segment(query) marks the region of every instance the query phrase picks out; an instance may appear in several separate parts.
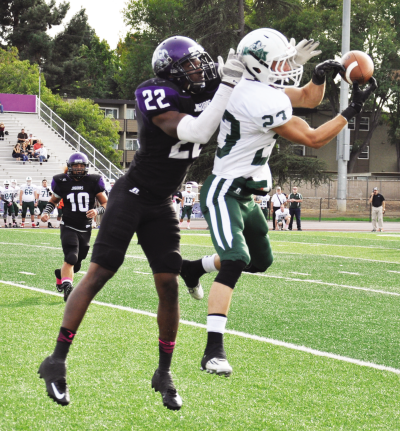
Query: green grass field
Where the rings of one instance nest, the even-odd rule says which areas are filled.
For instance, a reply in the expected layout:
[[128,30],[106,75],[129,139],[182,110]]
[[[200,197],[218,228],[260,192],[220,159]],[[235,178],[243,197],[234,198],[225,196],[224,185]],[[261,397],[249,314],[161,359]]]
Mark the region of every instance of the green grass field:
[[[58,230],[0,230],[0,430],[333,430],[399,430],[400,423],[400,235],[392,234],[301,232],[270,232],[275,259],[274,264],[265,274],[243,274],[235,289],[225,337],[225,348],[234,371],[229,379],[200,372],[200,360],[205,346],[207,301],[194,301],[182,286],[180,294],[181,322],[173,363],[174,381],[184,402],[182,409],[176,413],[163,407],[160,394],[152,391],[150,381],[158,360],[157,326],[156,321],[157,299],[150,269],[139,246],[133,240],[123,267],[97,296],[78,331],[68,359],[68,380],[71,398],[70,406],[61,407],[46,397],[44,381],[38,378],[37,369],[42,360],[53,351],[65,304],[55,289],[54,269],[60,266],[63,257]],[[191,231],[182,233],[182,255],[193,260],[214,252],[208,231]],[[203,276],[202,283],[207,295],[215,274]],[[89,259],[82,264],[82,273],[88,268]],[[74,285],[84,275],[78,272]]]

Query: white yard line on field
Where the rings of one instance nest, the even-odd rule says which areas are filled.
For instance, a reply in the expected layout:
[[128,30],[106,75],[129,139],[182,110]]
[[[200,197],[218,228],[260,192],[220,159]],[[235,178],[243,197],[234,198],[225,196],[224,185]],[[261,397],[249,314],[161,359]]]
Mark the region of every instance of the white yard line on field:
[[[356,359],[327,352],[321,351],[304,346],[297,345],[290,343],[265,337],[249,334],[243,332],[232,330],[226,330],[225,333],[274,345],[299,351],[317,356],[323,357],[370,368],[400,374],[400,369],[395,368]],[[154,313],[122,306],[96,301],[91,302],[98,305],[130,312],[155,318],[158,316]],[[63,294],[61,294],[33,287],[6,281],[0,280],[0,283],[21,288],[55,296],[63,297]],[[195,322],[184,320],[180,320],[180,323],[190,326],[206,329],[206,325]]]
[[362,275],[362,274],[354,272],[342,271],[338,271],[338,273],[347,274],[354,275],[358,275],[358,276]]
[[20,274],[32,275],[36,275],[36,274],[28,272],[17,272]]

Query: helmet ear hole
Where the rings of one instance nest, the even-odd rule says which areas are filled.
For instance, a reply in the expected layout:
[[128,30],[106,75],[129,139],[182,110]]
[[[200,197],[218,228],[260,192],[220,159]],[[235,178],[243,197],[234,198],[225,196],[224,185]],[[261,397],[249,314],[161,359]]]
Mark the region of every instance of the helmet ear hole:
[[253,67],[253,69],[256,73],[260,74],[261,72],[262,71],[258,68]]

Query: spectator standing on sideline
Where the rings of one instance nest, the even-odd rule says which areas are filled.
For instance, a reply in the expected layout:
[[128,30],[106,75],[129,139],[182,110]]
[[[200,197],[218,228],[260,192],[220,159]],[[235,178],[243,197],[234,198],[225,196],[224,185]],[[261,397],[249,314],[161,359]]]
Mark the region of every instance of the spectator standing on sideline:
[[0,140],[4,141],[5,130],[5,126],[4,123],[1,122],[0,125]]
[[180,220],[180,227],[182,226],[182,222],[186,214],[187,220],[187,229],[190,230],[190,226],[191,216],[196,197],[196,193],[192,191],[192,185],[190,184],[186,184],[185,189],[186,190],[182,192],[181,207],[182,205],[182,212]]
[[289,209],[285,208],[285,204],[282,204],[279,209],[275,212],[275,230],[288,230],[291,217],[289,213]]
[[369,203],[372,204],[372,215],[371,213],[372,221],[372,232],[376,232],[377,228],[377,218],[378,222],[379,231],[383,233],[383,215],[385,212],[385,198],[378,192],[378,188],[375,187],[369,199]]
[[27,139],[28,141],[28,135],[26,134],[24,129],[21,129],[21,131],[17,136],[17,143],[20,143],[22,145]]
[[47,160],[47,149],[45,148],[43,143],[40,143],[40,148],[34,153],[34,157],[38,157],[39,159],[40,165],[42,165],[43,161],[46,160]]
[[286,202],[286,196],[282,193],[281,188],[280,186],[276,187],[276,193],[272,196],[271,201],[272,221],[273,226],[273,230],[275,230],[276,226],[276,222],[275,217],[276,211],[280,209],[280,206]]
[[4,108],[2,103],[1,102],[0,100],[0,113],[3,114],[4,112]]
[[297,230],[301,232],[301,203],[303,200],[302,194],[298,193],[298,187],[294,185],[292,193],[289,194],[288,198],[288,202],[290,202],[289,211],[290,217],[291,217],[289,226],[289,230],[292,230],[293,221],[295,216],[296,218]]
[[32,228],[36,228],[34,217],[34,209],[37,205],[36,201],[37,197],[37,187],[32,183],[32,179],[29,175],[26,179],[26,183],[21,186],[19,199],[22,206],[22,217],[21,228],[25,228],[25,221],[27,210],[29,209],[31,218]]
[[159,301],[157,319],[159,330],[158,338],[159,364],[150,382],[153,389],[161,394],[164,406],[172,410],[179,410],[183,402],[175,388],[170,369],[179,323],[178,278],[181,266],[179,223],[172,205],[171,194],[181,186],[189,168],[217,128],[234,87],[240,80],[244,68],[232,49],[225,64],[222,58],[218,58],[218,75],[214,62],[198,43],[186,37],[174,36],[160,43],[153,54],[152,67],[156,76],[139,85],[135,92],[140,146],[127,173],[118,180],[110,196],[110,201],[94,245],[91,262],[87,273],[81,280],[67,301],[62,324],[54,353],[42,362],[38,373],[45,379],[48,394],[54,401],[65,405],[69,403],[68,386],[66,382],[66,360],[71,343],[93,298],[114,275],[122,264],[128,247],[135,232],[152,269]]
[[[52,193],[51,189],[50,188],[47,183],[47,182],[46,178],[42,180],[42,184],[38,189],[38,208],[39,210],[38,219],[39,221],[41,219],[41,216],[47,204],[51,197]],[[50,221],[48,221],[48,228],[53,228],[53,227]],[[40,222],[38,221],[36,225],[38,228],[40,224]]]

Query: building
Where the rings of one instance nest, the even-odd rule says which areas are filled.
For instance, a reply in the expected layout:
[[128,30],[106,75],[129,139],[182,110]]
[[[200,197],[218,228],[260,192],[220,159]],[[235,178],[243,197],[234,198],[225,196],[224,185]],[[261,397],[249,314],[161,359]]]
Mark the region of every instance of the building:
[[119,122],[120,128],[120,139],[119,143],[115,145],[115,149],[122,150],[121,162],[120,160],[122,169],[127,169],[132,161],[135,152],[139,147],[137,136],[138,127],[135,112],[135,100],[103,99],[94,99],[94,102],[99,105],[100,109],[104,111],[104,115],[114,119]]
[[[389,142],[388,129],[386,125],[380,124],[375,130],[372,136],[370,143],[366,150],[359,155],[354,167],[353,174],[360,173],[381,173],[384,175],[390,173],[398,173],[397,164],[397,154],[396,147]],[[338,164],[336,158],[336,138],[331,142],[318,150],[300,145],[295,145],[295,152],[299,155],[318,158],[326,162],[327,166],[327,171],[337,173]],[[333,112],[314,109],[294,109],[294,114],[299,116],[305,119],[311,127],[316,128],[330,120]],[[370,129],[370,117],[369,113],[363,113],[361,119],[360,124],[359,139],[364,140]],[[354,144],[355,136],[354,130],[355,126],[354,119],[347,124],[350,131],[350,145]]]

